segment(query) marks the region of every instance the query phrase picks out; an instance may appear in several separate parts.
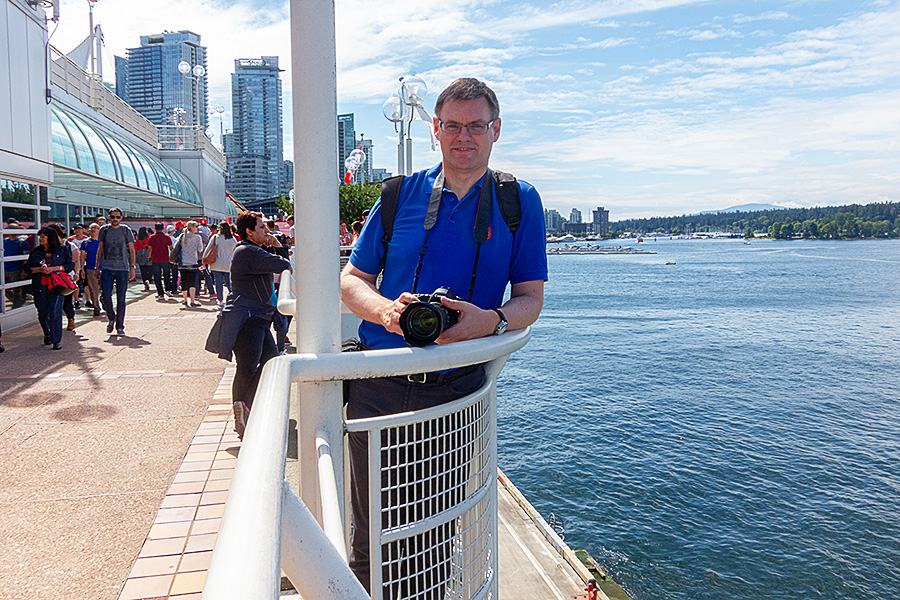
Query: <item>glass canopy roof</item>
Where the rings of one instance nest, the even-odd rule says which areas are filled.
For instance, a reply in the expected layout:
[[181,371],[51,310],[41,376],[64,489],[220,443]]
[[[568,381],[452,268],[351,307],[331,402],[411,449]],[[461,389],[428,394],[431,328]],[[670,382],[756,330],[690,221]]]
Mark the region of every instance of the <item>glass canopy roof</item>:
[[[51,110],[53,160],[56,167],[71,167],[55,169],[55,179],[77,184],[86,191],[106,192],[114,197],[127,198],[169,207],[190,205],[203,206],[197,187],[183,174],[119,137],[88,123],[79,116],[59,105],[52,105]],[[84,174],[96,176],[87,178]]]

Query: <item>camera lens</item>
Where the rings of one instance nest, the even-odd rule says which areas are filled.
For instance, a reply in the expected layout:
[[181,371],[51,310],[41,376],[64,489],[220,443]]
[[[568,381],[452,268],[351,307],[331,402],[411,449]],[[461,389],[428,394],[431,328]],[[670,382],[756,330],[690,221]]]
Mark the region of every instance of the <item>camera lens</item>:
[[428,303],[422,302],[415,302],[408,305],[401,314],[400,325],[404,333],[404,339],[410,344],[416,346],[426,346],[438,338],[444,329],[444,315],[440,314],[437,308]]

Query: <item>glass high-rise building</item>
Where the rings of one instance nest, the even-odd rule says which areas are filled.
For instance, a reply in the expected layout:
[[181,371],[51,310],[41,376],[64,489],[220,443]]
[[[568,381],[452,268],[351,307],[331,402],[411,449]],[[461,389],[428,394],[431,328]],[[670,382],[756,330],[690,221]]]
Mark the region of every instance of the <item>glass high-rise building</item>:
[[337,116],[338,135],[338,156],[339,162],[338,167],[339,171],[338,176],[340,181],[343,181],[346,171],[345,160],[356,147],[356,142],[354,122],[354,114],[350,113],[348,114],[342,114]]
[[235,71],[232,75],[232,97],[233,129],[226,151],[229,179],[228,190],[241,202],[252,202],[279,195],[282,189],[283,150],[282,86],[277,56],[264,56],[260,58],[235,60]]
[[190,125],[201,124],[205,130],[208,121],[207,110],[207,77],[194,78],[192,74],[184,75],[178,69],[179,62],[185,61],[192,67],[200,65],[206,69],[206,48],[200,44],[200,36],[190,31],[178,31],[140,37],[140,47],[127,49],[126,58],[116,57],[116,93],[149,120],[157,125],[185,124]]

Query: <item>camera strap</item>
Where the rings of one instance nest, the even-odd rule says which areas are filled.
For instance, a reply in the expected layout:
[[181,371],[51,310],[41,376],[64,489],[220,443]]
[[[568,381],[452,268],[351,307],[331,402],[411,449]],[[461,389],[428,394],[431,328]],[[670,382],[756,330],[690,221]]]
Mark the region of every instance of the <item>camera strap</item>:
[[[493,179],[491,170],[488,169],[483,179],[482,189],[477,208],[474,236],[477,245],[467,301],[471,303],[474,292],[481,245],[490,237],[489,225],[493,201],[492,190]],[[431,229],[436,223],[442,197],[445,179],[443,169],[441,169],[436,178],[431,191],[428,208],[424,221],[425,237],[419,251],[419,257],[413,279],[412,294],[416,293],[419,276],[427,250],[428,237]]]

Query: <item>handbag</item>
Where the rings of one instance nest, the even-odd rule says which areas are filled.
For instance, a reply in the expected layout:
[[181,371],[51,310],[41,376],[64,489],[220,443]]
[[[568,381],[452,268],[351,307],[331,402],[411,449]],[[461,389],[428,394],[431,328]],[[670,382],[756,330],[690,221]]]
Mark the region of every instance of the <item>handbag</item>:
[[214,237],[213,242],[204,254],[202,258],[202,264],[207,265],[211,265],[217,261],[217,244]]
[[169,254],[169,262],[172,264],[177,265],[180,263],[180,259],[181,245],[183,236],[184,235],[180,236],[171,250]]
[[140,266],[145,266],[150,264],[150,251],[147,247],[143,247],[136,250],[136,264]]
[[50,273],[48,276],[46,285],[51,292],[58,295],[67,296],[73,294],[77,288],[77,287],[68,273],[63,271]]

